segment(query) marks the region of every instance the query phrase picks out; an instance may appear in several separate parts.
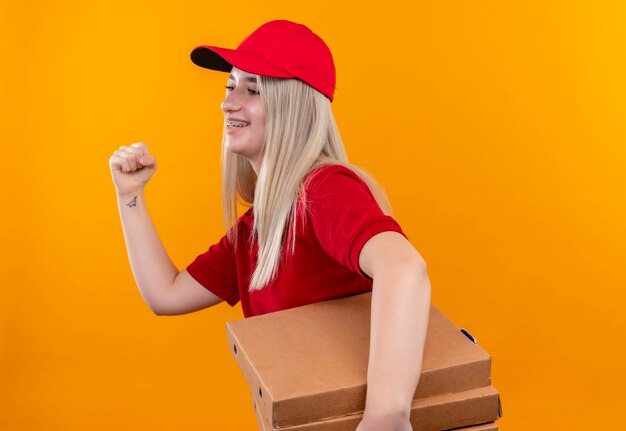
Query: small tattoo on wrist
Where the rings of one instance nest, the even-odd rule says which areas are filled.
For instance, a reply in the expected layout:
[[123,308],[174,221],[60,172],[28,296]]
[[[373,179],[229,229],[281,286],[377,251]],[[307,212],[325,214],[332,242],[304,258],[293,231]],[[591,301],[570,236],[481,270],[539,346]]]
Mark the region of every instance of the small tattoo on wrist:
[[137,196],[135,196],[132,201],[131,201],[126,205],[129,207],[134,207],[136,206]]

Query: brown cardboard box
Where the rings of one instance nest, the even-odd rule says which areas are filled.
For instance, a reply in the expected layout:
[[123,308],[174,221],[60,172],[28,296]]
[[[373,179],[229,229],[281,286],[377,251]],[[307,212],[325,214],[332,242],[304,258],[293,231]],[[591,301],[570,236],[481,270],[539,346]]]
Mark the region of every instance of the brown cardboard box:
[[[371,292],[346,298],[322,302],[227,323],[228,343],[251,388],[255,409],[277,429],[362,413],[365,403],[370,321]],[[483,387],[490,385],[490,356],[479,346],[473,343],[436,308],[432,306],[420,380],[414,400]]]
[[[474,425],[496,420],[499,416],[499,395],[493,387],[487,386],[457,393],[441,395],[429,398],[414,401],[411,410],[411,424],[414,431],[437,431],[455,429],[474,431],[497,430],[497,426],[492,423],[489,427],[482,425],[474,428]],[[276,428],[271,426],[270,421],[263,418],[258,410],[255,412],[260,431],[355,431],[362,417],[361,413],[297,426]]]
[[[457,428],[448,431],[498,431],[498,426],[495,422],[491,422],[489,423],[472,426]],[[259,430],[264,431],[266,431],[265,428],[259,428]]]
[[498,426],[495,422],[491,422],[491,423],[484,424],[475,426],[460,428],[454,431],[498,431]]

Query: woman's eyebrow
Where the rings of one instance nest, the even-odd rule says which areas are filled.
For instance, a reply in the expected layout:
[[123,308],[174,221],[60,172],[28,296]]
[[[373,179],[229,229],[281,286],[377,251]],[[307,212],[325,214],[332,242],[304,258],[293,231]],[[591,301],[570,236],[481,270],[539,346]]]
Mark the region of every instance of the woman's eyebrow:
[[[245,81],[256,84],[257,83],[257,79],[256,76],[245,77]],[[236,80],[232,77],[234,76],[231,74],[228,79],[231,80]]]

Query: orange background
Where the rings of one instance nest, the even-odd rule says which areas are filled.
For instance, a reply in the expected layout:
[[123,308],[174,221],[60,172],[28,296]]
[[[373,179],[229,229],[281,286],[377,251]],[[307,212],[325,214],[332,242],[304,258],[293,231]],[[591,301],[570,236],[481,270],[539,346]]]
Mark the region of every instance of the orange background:
[[569,429],[614,429],[623,421],[624,381],[622,348],[626,326],[623,309],[626,296],[626,144],[626,7],[624,2],[519,1],[513,2],[360,2],[265,2],[41,1],[34,3],[3,0],[0,4],[2,187],[0,325],[0,429],[13,430],[247,430],[255,427],[247,386],[226,346],[224,322],[242,317],[240,309],[225,305],[180,317],[156,317],[144,304],[134,284],[127,258],[107,159],[119,146],[145,140],[160,165],[145,194],[154,222],[171,257],[181,269],[222,235],[219,201],[220,104],[226,75],[197,68],[189,60],[190,50],[199,43],[232,47],[261,23],[278,17],[305,23],[324,38],[335,55],[338,79],[334,111],[352,161],[370,170],[388,190],[398,220],[429,265],[434,303],[458,324],[470,330],[493,357],[493,381],[503,398],[502,430]]

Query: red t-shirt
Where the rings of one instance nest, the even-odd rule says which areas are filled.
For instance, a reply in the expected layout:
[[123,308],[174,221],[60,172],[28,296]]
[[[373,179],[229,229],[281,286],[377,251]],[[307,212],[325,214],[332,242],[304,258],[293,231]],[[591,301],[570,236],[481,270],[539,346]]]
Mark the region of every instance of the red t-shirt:
[[305,179],[306,214],[297,214],[295,252],[283,251],[277,277],[261,290],[249,292],[249,282],[253,274],[258,248],[256,243],[251,245],[249,240],[253,224],[253,212],[252,208],[240,217],[237,224],[239,238],[235,247],[226,236],[187,266],[187,271],[195,280],[233,306],[241,300],[244,316],[248,317],[356,294],[372,290],[372,281],[360,268],[358,262],[361,249],[370,238],[383,231],[395,231],[404,235],[398,223],[392,217],[384,215],[367,186],[355,172],[341,165],[326,165],[312,171]]

